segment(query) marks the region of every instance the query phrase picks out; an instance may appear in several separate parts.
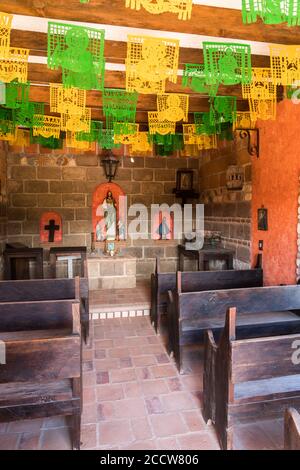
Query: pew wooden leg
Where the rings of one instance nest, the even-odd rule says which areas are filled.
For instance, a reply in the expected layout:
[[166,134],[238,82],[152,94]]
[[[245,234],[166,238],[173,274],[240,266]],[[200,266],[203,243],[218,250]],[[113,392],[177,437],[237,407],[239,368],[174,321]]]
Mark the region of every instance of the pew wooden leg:
[[85,344],[87,344],[87,343],[89,336],[89,320],[84,320],[82,324],[83,330],[83,335]]
[[72,417],[73,423],[73,433],[72,438],[73,450],[80,450],[81,440],[80,442],[81,428],[81,414],[79,410],[75,411],[77,412],[74,412]]

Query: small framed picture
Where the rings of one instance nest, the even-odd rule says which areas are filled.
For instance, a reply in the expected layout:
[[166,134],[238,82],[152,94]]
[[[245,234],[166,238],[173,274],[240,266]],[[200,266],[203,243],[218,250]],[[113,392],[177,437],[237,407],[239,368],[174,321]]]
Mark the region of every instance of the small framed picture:
[[192,191],[193,189],[193,170],[178,170],[177,173],[176,186],[176,190],[179,191]]
[[267,231],[268,229],[268,210],[262,207],[263,208],[258,209],[258,230],[263,231]]

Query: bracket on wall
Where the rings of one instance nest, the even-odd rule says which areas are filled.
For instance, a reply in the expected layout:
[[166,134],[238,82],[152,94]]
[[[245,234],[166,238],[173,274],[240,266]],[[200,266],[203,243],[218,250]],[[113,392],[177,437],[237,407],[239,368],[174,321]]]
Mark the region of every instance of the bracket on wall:
[[255,128],[236,128],[235,131],[239,133],[239,137],[243,140],[247,138],[248,138],[248,151],[249,155],[258,157],[259,159],[259,129]]

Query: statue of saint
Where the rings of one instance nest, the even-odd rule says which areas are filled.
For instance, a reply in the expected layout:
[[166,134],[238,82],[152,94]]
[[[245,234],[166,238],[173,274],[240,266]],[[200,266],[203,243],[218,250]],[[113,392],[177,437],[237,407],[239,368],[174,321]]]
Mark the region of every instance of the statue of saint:
[[[102,219],[97,223],[96,230],[96,240],[98,241],[111,240],[115,240],[117,235],[117,216],[116,203],[114,199],[111,191],[109,190],[107,194],[102,203],[97,207],[101,207],[104,214],[104,224]],[[105,233],[103,233],[103,228],[105,229]],[[97,208],[96,215],[98,211]]]
[[157,228],[156,233],[158,233],[161,240],[166,240],[168,235],[172,232],[171,231],[167,223],[167,221],[166,217],[163,217],[162,221],[159,225],[158,230]]

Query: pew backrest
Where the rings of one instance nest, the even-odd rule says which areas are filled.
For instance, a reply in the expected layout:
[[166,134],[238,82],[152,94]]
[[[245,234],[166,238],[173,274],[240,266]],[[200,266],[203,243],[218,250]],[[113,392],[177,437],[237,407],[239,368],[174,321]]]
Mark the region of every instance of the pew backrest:
[[284,439],[284,450],[300,450],[300,415],[295,408],[288,408],[285,412],[285,416]]
[[[10,281],[0,281],[0,302],[11,302],[36,301],[55,300],[74,299],[76,295],[75,279],[45,279],[41,280],[38,279],[34,280]],[[86,285],[83,289],[85,294]],[[79,289],[82,289],[81,284]]]
[[32,330],[67,329],[71,330],[73,322],[73,308],[76,303],[79,308],[79,302],[74,299],[70,300],[23,302],[10,302],[0,303],[0,332],[27,331]]
[[240,314],[245,314],[283,311],[300,310],[300,285],[289,286],[265,287],[241,289],[232,289],[212,291],[206,291],[186,293],[176,293],[179,312],[179,317],[183,320],[210,320],[212,317],[216,319],[225,319],[226,309],[235,306]]

